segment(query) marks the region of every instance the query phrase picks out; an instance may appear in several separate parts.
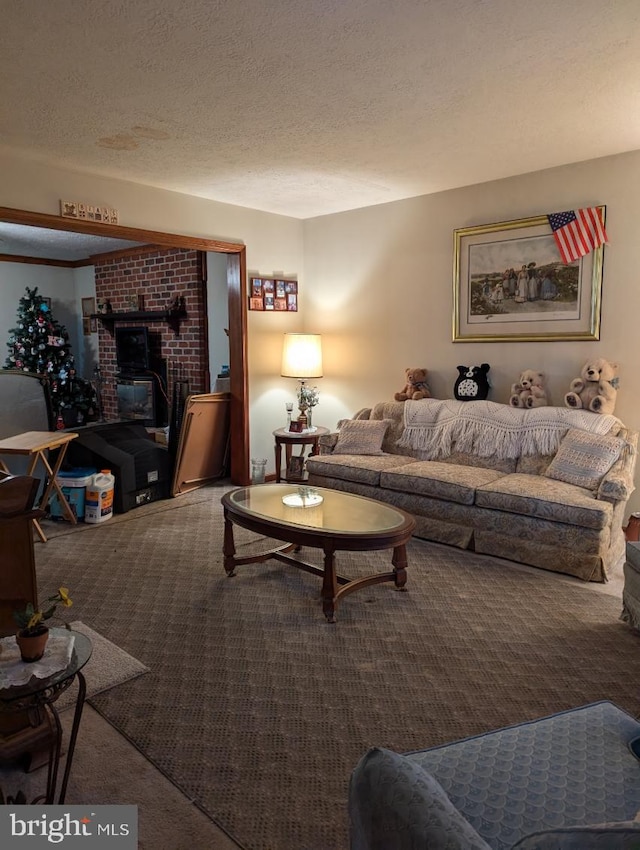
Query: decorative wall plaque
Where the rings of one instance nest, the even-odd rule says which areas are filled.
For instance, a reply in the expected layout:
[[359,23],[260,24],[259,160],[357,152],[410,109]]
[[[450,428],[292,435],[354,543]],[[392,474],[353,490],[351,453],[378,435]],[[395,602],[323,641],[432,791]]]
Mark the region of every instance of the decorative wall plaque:
[[95,221],[110,224],[119,224],[119,214],[117,209],[101,205],[91,205],[74,201],[60,200],[60,216],[81,220]]

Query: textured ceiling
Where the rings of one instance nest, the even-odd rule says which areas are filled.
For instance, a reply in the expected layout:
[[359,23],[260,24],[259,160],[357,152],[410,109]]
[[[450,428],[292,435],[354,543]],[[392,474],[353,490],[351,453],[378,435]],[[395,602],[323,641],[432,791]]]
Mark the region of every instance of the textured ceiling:
[[84,259],[96,254],[131,248],[137,245],[146,244],[124,240],[65,231],[0,222],[0,254],[4,254],[72,261]]
[[328,0],[144,0],[98,3],[74,0],[50,2],[1,0],[0,73],[3,83],[0,144],[23,155],[71,168],[302,218],[381,203],[640,148],[640,0]]

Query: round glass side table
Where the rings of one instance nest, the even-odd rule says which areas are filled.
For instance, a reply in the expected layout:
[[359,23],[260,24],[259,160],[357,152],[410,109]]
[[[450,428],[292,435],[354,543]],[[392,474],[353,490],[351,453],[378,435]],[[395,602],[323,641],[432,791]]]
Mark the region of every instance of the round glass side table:
[[[78,690],[63,776],[57,803],[64,803],[78,733],[86,695],[86,683],[82,670],[91,657],[92,645],[88,637],[78,631],[51,628],[50,634],[74,636],[74,643],[70,661],[64,668],[45,678],[31,677],[27,684],[0,688],[0,758],[14,758],[22,753],[28,753],[35,743],[40,743],[44,738],[48,744],[48,764],[46,793],[31,802],[53,804],[55,800],[62,743],[62,729],[55,701],[78,679]],[[21,728],[11,730],[10,719],[12,715],[21,715],[25,720]],[[3,726],[10,730],[8,735],[3,733]]]

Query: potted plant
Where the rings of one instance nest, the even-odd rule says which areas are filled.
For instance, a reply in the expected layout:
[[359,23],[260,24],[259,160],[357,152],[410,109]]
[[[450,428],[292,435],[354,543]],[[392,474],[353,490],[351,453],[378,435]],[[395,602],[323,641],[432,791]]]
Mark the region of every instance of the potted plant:
[[33,605],[30,601],[23,610],[15,611],[13,616],[19,628],[15,638],[19,647],[22,660],[27,663],[34,662],[42,658],[50,631],[44,622],[54,615],[58,602],[69,608],[73,604],[68,594],[68,588],[60,587],[57,593],[50,597],[45,601],[54,603],[47,610],[35,610]]
[[302,380],[298,393],[298,405],[301,412],[306,414],[307,420],[307,429],[312,430],[312,408],[317,405],[319,400],[319,393],[316,387],[308,387]]

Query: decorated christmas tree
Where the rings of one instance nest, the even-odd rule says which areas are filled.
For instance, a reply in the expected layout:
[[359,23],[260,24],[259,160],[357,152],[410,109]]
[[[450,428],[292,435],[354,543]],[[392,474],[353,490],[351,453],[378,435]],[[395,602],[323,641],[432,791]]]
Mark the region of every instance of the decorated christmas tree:
[[90,383],[77,376],[68,333],[64,325],[55,320],[46,300],[38,294],[38,288],[27,289],[25,295],[20,299],[16,327],[11,329],[8,344],[9,354],[5,363],[6,369],[17,369],[47,376],[52,400],[54,418],[58,427],[68,427],[95,417],[97,409],[96,393]]

